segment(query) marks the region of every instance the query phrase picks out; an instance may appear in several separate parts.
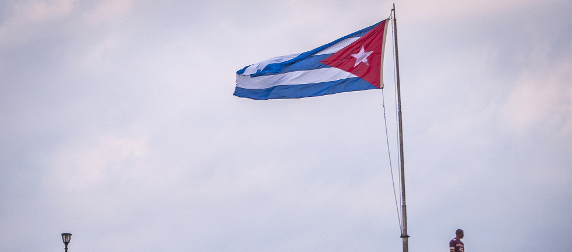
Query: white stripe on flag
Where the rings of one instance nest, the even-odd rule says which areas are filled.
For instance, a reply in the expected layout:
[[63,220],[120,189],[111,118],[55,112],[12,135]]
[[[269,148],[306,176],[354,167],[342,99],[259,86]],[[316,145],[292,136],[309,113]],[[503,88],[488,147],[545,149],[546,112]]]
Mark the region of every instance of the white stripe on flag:
[[295,85],[308,84],[333,81],[355,77],[355,75],[337,68],[322,68],[313,70],[289,72],[281,74],[263,76],[253,77],[242,75],[237,75],[236,84],[237,87],[248,89],[263,89],[281,85]]
[[349,37],[351,38],[347,38],[331,46],[315,54],[315,55],[332,54],[337,52],[343,48],[349,45],[359,39],[361,37]]

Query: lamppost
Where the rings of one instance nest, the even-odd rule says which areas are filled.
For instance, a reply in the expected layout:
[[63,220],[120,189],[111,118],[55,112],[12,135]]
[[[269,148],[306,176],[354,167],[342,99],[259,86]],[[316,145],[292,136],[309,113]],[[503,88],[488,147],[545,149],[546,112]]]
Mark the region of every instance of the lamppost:
[[70,233],[63,233],[61,234],[63,242],[65,245],[65,252],[67,252],[67,246],[71,239],[72,234]]

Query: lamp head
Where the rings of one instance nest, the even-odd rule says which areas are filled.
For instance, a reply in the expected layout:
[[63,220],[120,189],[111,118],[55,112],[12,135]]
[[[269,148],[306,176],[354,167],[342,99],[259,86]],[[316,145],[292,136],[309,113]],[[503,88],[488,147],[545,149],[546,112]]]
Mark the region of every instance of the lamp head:
[[61,234],[63,242],[63,243],[67,245],[70,242],[72,234],[70,233],[63,233]]

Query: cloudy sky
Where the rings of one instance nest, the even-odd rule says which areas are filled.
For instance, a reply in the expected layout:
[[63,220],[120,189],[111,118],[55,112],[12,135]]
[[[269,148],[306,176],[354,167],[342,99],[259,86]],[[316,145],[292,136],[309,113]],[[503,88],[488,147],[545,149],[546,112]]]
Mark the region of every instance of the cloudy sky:
[[[384,73],[385,89],[346,93],[306,99],[259,101],[233,97],[236,70],[271,57],[307,51],[387,18],[393,2],[378,0],[346,1],[304,0],[274,1],[26,0],[0,2],[0,251],[62,251],[61,232],[73,233],[69,251],[396,251],[402,250],[391,173],[397,174],[395,118],[395,86],[391,43],[387,43]],[[395,2],[397,8],[410,251],[446,251],[456,228],[464,228],[467,251],[572,251],[572,209],[572,2],[567,0],[507,0],[501,1],[405,0]],[[384,103],[389,138],[385,138]]]

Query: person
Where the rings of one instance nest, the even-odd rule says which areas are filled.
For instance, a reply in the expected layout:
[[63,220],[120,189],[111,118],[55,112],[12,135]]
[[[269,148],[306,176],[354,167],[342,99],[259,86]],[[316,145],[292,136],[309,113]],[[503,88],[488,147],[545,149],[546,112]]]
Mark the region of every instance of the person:
[[456,237],[451,240],[449,245],[450,251],[451,252],[464,252],[464,243],[460,240],[464,237],[464,233],[462,229],[457,229],[456,232]]

